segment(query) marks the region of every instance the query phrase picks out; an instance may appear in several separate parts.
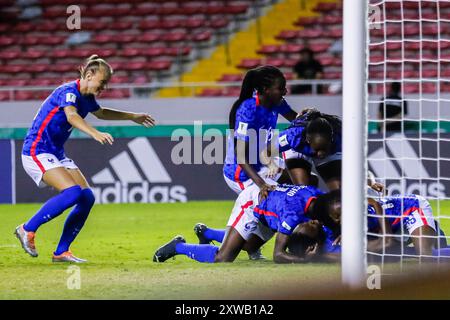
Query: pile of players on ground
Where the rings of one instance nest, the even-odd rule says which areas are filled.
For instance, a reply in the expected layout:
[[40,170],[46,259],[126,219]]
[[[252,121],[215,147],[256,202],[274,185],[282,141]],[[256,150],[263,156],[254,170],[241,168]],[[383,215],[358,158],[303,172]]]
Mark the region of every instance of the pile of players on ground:
[[[231,108],[229,122],[231,133],[228,138],[227,156],[223,170],[225,182],[238,196],[225,229],[213,229],[201,223],[195,224],[194,231],[199,239],[199,244],[187,244],[183,236],[177,236],[156,251],[153,258],[154,262],[163,262],[176,255],[185,255],[199,262],[233,262],[242,250],[246,251],[252,260],[263,259],[260,248],[276,234],[272,260],[277,263],[340,262],[341,198],[341,145],[342,139],[341,120],[336,116],[325,114],[313,108],[305,108],[299,114],[291,108],[283,97],[287,94],[285,77],[280,70],[271,66],[262,66],[249,71],[243,80],[240,95]],[[382,253],[391,257],[419,257],[426,260],[436,260],[443,257],[450,257],[450,251],[444,234],[433,217],[432,210],[428,201],[419,195],[408,195],[386,196],[385,187],[372,177],[367,179],[368,188],[375,197],[368,199],[368,241],[367,250],[372,258],[380,257]],[[292,124],[278,134],[274,129],[280,114]],[[319,188],[319,176],[328,190],[327,194]],[[221,243],[220,247],[212,243]]]

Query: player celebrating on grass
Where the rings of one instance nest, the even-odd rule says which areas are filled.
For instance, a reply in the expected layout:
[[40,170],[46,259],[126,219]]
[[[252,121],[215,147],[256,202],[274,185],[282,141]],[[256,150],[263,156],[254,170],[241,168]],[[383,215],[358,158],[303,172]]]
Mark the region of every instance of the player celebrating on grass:
[[65,155],[64,144],[69,137],[72,129],[76,128],[90,136],[101,144],[113,144],[113,137],[108,133],[98,131],[84,120],[88,113],[94,114],[97,118],[107,120],[129,120],[147,127],[154,126],[154,120],[149,114],[126,112],[100,107],[94,98],[103,91],[114,72],[107,62],[96,55],[92,55],[80,70],[81,78],[77,80],[62,85],[55,89],[40,107],[26,136],[22,152],[22,162],[25,170],[39,187],[49,186],[55,188],[59,193],[46,202],[42,207],[30,220],[16,228],[15,233],[25,251],[33,257],[39,256],[35,246],[35,233],[41,225],[53,219],[70,207],[75,206],[68,216],[65,223],[61,238],[52,258],[54,262],[70,262],[81,263],[86,261],[76,257],[70,252],[69,248],[83,226],[95,201],[94,195],[85,178],[74,162]]
[[[368,198],[368,226],[369,232],[380,234],[384,236],[372,238],[368,243],[368,251],[378,253],[385,251],[401,251],[401,243],[405,241],[413,243],[416,254],[421,255],[431,256],[436,245],[437,233],[438,228],[433,216],[432,209],[428,201],[423,197],[416,195],[409,195],[407,196],[397,196],[383,197],[379,199]],[[440,246],[445,247],[446,243]]]
[[262,195],[266,196],[271,184],[266,182],[267,170],[260,161],[259,156],[260,148],[264,141],[260,141],[263,132],[267,133],[267,141],[271,138],[272,131],[276,128],[279,113],[288,120],[293,121],[297,115],[283,98],[286,93],[286,80],[283,74],[278,68],[271,66],[262,66],[248,71],[243,81],[239,98],[233,104],[229,117],[229,127],[233,131],[228,141],[227,155],[223,171],[225,180],[229,187],[238,194],[247,187],[254,183],[261,189]]
[[183,236],[178,236],[157,250],[154,255],[153,262],[163,262],[176,255],[182,254],[200,262],[231,262],[235,260],[241,250],[252,251],[259,247],[277,233],[273,255],[274,263],[301,263],[309,261],[313,258],[316,252],[308,252],[304,258],[286,252],[290,236],[297,225],[319,216],[318,210],[322,211],[320,215],[322,222],[328,225],[334,223],[335,218],[340,216],[340,209],[339,190],[325,195],[319,190],[310,186],[278,185],[274,190],[269,192],[267,198],[261,199],[260,190],[255,184],[245,189],[238,197],[229,220],[227,233],[220,248],[207,244],[186,244]]
[[273,141],[275,145],[271,148],[275,148],[282,152],[292,183],[300,185],[318,185],[317,177],[311,175],[311,170],[313,165],[325,182],[330,190],[340,189],[341,181],[341,120],[335,116],[322,113],[315,109],[305,109],[292,123],[290,127],[280,133],[277,141]]

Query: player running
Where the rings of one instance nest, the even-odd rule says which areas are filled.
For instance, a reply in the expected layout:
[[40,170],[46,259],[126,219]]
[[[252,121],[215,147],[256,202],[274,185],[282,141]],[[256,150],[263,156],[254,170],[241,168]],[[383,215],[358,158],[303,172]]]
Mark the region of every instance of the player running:
[[261,199],[260,191],[257,185],[252,185],[244,190],[237,199],[227,225],[227,232],[220,248],[209,244],[186,244],[183,236],[178,236],[168,243],[159,248],[154,255],[153,262],[163,262],[176,255],[183,254],[196,261],[213,263],[222,262],[231,262],[235,260],[241,250],[254,250],[266,242],[276,233],[276,237],[273,258],[275,263],[300,263],[310,261],[315,252],[310,252],[304,257],[299,257],[286,251],[290,236],[297,225],[315,218],[321,210],[322,222],[326,224],[333,223],[335,217],[340,216],[340,206],[337,206],[340,194],[337,190],[325,195],[318,189],[311,186],[277,185],[274,190],[269,192],[267,198]]
[[22,161],[24,169],[27,173],[39,187],[51,186],[60,193],[49,199],[33,217],[25,223],[18,226],[14,232],[26,252],[33,257],[37,257],[38,253],[35,246],[35,233],[41,225],[53,219],[70,207],[75,206],[66,219],[61,238],[53,255],[52,262],[67,262],[82,263],[87,261],[74,256],[68,249],[82,228],[95,201],[94,195],[82,173],[73,161],[67,157],[64,151],[64,144],[70,136],[73,128],[77,128],[102,144],[113,144],[113,137],[108,133],[98,131],[84,120],[88,113],[94,114],[97,118],[107,120],[130,120],[149,128],[155,124],[154,119],[149,114],[126,112],[100,107],[95,99],[105,88],[113,73],[112,69],[108,63],[94,54],[86,62],[84,66],[80,68],[80,79],[62,85],[55,89],[43,103],[36,115],[25,139],[22,152]]
[[[286,80],[283,74],[278,68],[271,66],[262,66],[248,71],[243,81],[239,98],[234,103],[229,115],[229,125],[233,135],[228,137],[227,154],[223,170],[225,182],[234,192],[239,193],[247,187],[254,183],[261,189],[262,195],[266,196],[271,184],[264,181],[268,175],[267,168],[263,166],[259,158],[259,153],[271,137],[273,131],[276,127],[279,113],[288,120],[292,121],[296,118],[297,114],[282,97],[287,93],[286,86]],[[261,141],[264,137],[266,141]]]

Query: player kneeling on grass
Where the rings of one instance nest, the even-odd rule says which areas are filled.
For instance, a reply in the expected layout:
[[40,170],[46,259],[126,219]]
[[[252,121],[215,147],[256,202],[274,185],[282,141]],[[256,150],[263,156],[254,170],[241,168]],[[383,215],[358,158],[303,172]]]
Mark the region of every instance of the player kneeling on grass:
[[[396,196],[384,197],[376,200],[372,198],[368,198],[368,227],[369,233],[382,235],[381,237],[375,236],[371,236],[368,243],[368,252],[380,253],[384,251],[392,253],[402,253],[402,242],[412,243],[414,247],[413,253],[407,248],[403,248],[403,253],[406,254],[426,256],[450,256],[450,250],[447,246],[445,235],[440,231],[437,223],[433,217],[432,209],[428,201],[423,197],[416,195],[410,195],[406,196]],[[437,238],[438,231],[441,236],[439,245],[437,242]]]
[[178,236],[168,243],[159,248],[154,254],[153,261],[158,262],[163,262],[176,255],[182,254],[200,262],[233,262],[242,250],[253,251],[269,240],[276,233],[276,237],[273,258],[275,263],[299,263],[311,261],[311,254],[302,257],[286,252],[290,236],[297,225],[315,218],[319,215],[316,211],[326,208],[328,212],[319,214],[324,218],[322,222],[327,223],[335,217],[340,215],[340,206],[334,205],[340,203],[340,191],[334,191],[329,194],[325,194],[315,187],[308,186],[278,185],[274,190],[269,192],[267,198],[261,200],[258,186],[254,185],[245,189],[237,199],[228,223],[226,235],[220,248],[209,244],[186,244],[183,236]]
[[76,257],[70,252],[69,248],[83,226],[95,201],[94,195],[82,173],[74,162],[65,155],[64,145],[75,127],[102,144],[113,144],[113,138],[109,133],[97,131],[83,119],[90,113],[100,119],[109,120],[129,120],[147,127],[154,126],[154,119],[147,114],[126,112],[100,107],[95,99],[105,88],[112,75],[113,71],[107,62],[96,55],[92,55],[80,70],[81,79],[64,84],[55,89],[40,107],[26,136],[22,152],[22,162],[25,170],[39,187],[51,186],[60,193],[47,201],[39,211],[27,222],[18,226],[14,233],[21,243],[24,250],[33,257],[38,256],[35,244],[35,233],[41,225],[57,217],[67,209],[74,206],[65,223],[61,238],[52,258],[53,262],[68,262],[81,263],[87,261]]

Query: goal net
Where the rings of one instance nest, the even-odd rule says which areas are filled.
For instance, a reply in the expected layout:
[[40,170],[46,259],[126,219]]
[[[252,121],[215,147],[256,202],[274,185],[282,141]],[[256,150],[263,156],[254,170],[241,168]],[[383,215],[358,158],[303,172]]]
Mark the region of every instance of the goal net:
[[[379,263],[384,266],[389,262],[399,262],[402,267],[409,263],[433,260],[437,262],[450,262],[449,251],[446,244],[450,242],[450,1],[424,0],[369,0],[366,45],[368,109],[367,167],[373,179],[385,186],[385,192],[376,192],[368,187],[367,196],[380,205],[384,220],[380,219],[375,205],[369,205],[367,224],[367,253],[368,263]],[[382,221],[388,221],[384,227]]]

